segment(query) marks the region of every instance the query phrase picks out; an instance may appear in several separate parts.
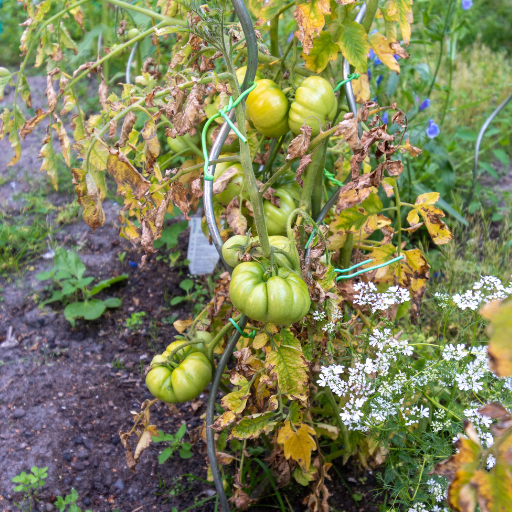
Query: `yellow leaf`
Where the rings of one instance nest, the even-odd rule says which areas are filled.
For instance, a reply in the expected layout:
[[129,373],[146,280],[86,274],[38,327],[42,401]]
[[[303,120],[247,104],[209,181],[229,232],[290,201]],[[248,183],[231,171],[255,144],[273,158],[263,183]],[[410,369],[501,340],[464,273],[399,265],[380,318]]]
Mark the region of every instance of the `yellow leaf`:
[[323,31],[318,38],[314,39],[312,48],[308,54],[304,54],[302,55],[305,61],[305,67],[317,73],[319,73],[326,68],[330,61],[333,61],[337,59],[340,47],[332,41],[332,37],[327,31]]
[[107,167],[108,171],[114,178],[118,186],[118,193],[122,193],[124,196],[122,188],[128,186],[131,190],[133,195],[136,199],[140,199],[148,190],[150,186],[150,182],[145,179],[130,162],[125,155],[118,150],[109,147],[109,154],[107,162]]
[[258,349],[259,349],[263,348],[266,344],[268,340],[268,338],[267,334],[263,333],[258,333],[260,334],[256,335],[254,339],[252,344],[253,348]]
[[389,0],[388,7],[388,15],[391,16],[398,15],[398,21],[401,31],[404,42],[406,46],[408,45],[411,37],[411,28],[410,26],[413,21],[413,13],[412,8],[413,0]]
[[316,449],[316,443],[312,436],[315,435],[315,430],[307,424],[302,424],[294,431],[291,427],[289,420],[280,430],[278,436],[278,443],[283,445],[286,459],[291,458],[297,462],[304,472],[308,471],[311,465],[311,452]]
[[293,34],[300,40],[302,44],[304,54],[309,55],[313,45],[313,40],[315,36],[320,36],[322,29],[325,24],[325,14],[330,14],[330,0],[311,0],[311,2],[298,5],[293,15],[298,25],[298,30]]
[[415,204],[418,205],[423,204],[428,205],[432,205],[436,203],[439,199],[440,197],[440,193],[436,192],[430,192],[428,193],[422,194],[417,197]]
[[178,320],[173,323],[174,328],[181,334],[183,332],[192,324],[193,320],[192,319],[188,319],[186,320]]
[[418,213],[416,209],[411,209],[408,214],[407,217],[407,221],[408,221],[410,225],[417,225],[419,222],[419,217]]
[[226,410],[232,411],[236,414],[242,413],[246,406],[248,397],[250,396],[250,382],[246,378],[239,374],[236,374],[237,377],[235,381],[239,388],[236,390],[224,396],[221,401],[222,407]]
[[47,143],[43,145],[39,154],[37,158],[43,158],[42,164],[40,170],[40,172],[46,171],[51,180],[52,184],[57,191],[58,189],[58,181],[57,168],[56,155],[54,151],[53,146],[51,139]]
[[491,322],[487,329],[490,339],[488,348],[491,370],[500,377],[512,376],[512,301],[508,300],[503,302],[493,301],[482,308],[480,314]]
[[[360,73],[360,78],[352,81],[353,89],[356,102],[361,104],[370,99],[370,90],[369,81],[367,73]],[[371,172],[371,166],[369,170]]]
[[453,239],[453,235],[445,223],[440,218],[445,216],[444,212],[432,205],[428,204],[427,205],[418,207],[417,210],[423,219],[433,241],[436,245],[440,245],[448,243]]
[[389,68],[394,71],[400,74],[400,67],[397,61],[394,56],[394,52],[385,36],[379,32],[375,32],[369,36],[369,42],[371,47],[380,60]]
[[339,434],[339,430],[336,426],[328,424],[322,423],[317,423],[315,426],[315,430],[318,436],[319,435],[323,435],[332,439],[332,440],[336,440]]

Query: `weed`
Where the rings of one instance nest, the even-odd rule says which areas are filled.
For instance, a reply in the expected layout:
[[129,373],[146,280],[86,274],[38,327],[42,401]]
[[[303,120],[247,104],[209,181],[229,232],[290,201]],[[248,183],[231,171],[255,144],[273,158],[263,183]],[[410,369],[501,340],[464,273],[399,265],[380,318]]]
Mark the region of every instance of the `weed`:
[[179,450],[179,454],[182,459],[188,459],[192,457],[191,448],[190,443],[183,443],[182,440],[186,432],[186,425],[182,424],[175,435],[167,434],[160,430],[158,432],[158,436],[151,436],[154,443],[164,442],[169,445],[159,454],[159,463],[162,464],[166,462],[173,454],[177,450]]
[[125,260],[126,255],[126,251],[121,252],[123,253],[118,253],[117,257],[118,257],[119,262],[123,265]]
[[135,331],[141,328],[143,324],[143,317],[146,316],[146,312],[142,311],[140,312],[136,312],[132,313],[130,317],[126,319],[126,327],[132,331]]
[[121,361],[118,356],[112,364],[112,367],[117,369],[120,370],[124,370],[126,369],[122,361]]
[[170,305],[174,306],[183,302],[190,302],[194,303],[194,314],[196,314],[203,308],[204,300],[208,295],[208,290],[199,282],[194,282],[193,280],[186,278],[180,282],[179,287],[186,292],[186,296],[176,296],[171,299]]
[[31,473],[25,473],[24,471],[10,480],[17,485],[13,488],[14,492],[19,492],[23,495],[21,503],[15,503],[17,507],[24,511],[32,511],[32,506],[36,507],[37,496],[39,489],[45,485],[45,482],[48,475],[47,473],[48,467],[43,468],[39,468],[35,465],[30,469]]
[[[115,308],[121,306],[121,299],[113,297],[104,300],[91,298],[101,291],[115,283],[125,280],[129,276],[126,274],[98,282],[91,290],[88,286],[94,281],[94,277],[84,277],[86,268],[78,255],[73,252],[62,249],[56,252],[54,267],[49,271],[42,272],[36,275],[36,279],[43,281],[51,279],[52,283],[50,288],[54,290],[52,296],[41,303],[41,307],[49,303],[60,301],[67,304],[64,310],[65,317],[74,328],[76,319],[82,317],[88,320],[94,320],[100,317],[107,308]],[[83,301],[77,300],[80,291]],[[70,297],[75,300],[69,303]]]

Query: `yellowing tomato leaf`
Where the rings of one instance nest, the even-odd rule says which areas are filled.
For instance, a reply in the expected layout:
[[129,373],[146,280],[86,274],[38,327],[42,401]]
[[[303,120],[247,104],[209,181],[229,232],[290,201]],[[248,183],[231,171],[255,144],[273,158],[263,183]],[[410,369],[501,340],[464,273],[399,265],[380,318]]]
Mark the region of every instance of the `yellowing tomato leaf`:
[[226,410],[232,411],[236,414],[242,413],[246,406],[248,397],[250,396],[250,382],[243,376],[239,374],[234,374],[237,376],[236,381],[238,388],[234,391],[224,396],[221,401],[222,407]]
[[397,61],[394,56],[394,52],[385,36],[379,32],[375,32],[369,36],[369,43],[371,47],[380,60],[390,69],[400,74],[400,67]]
[[354,22],[350,22],[344,26],[338,43],[344,56],[349,62],[353,66],[362,72],[366,73],[367,69],[367,55],[370,48],[367,34],[364,28],[361,24]]
[[298,30],[293,34],[300,40],[302,44],[304,54],[309,55],[312,48],[315,36],[320,36],[322,29],[325,24],[325,19],[324,15],[330,14],[330,0],[312,0],[309,2],[298,5],[293,14],[294,18],[298,25]]
[[388,15],[391,16],[398,15],[398,21],[404,42],[405,46],[408,46],[411,36],[411,28],[410,26],[413,21],[413,12],[412,8],[413,0],[389,0],[388,5]]
[[360,78],[352,81],[353,90],[356,102],[362,104],[370,99],[370,92],[369,79],[367,74],[368,73],[364,72],[360,74]]
[[272,411],[261,414],[255,414],[245,417],[236,425],[234,427],[229,438],[235,438],[241,440],[258,438],[263,433],[267,434],[274,429],[275,423],[270,421],[274,414]]
[[41,172],[46,171],[55,189],[58,190],[58,185],[57,164],[56,155],[53,146],[51,139],[43,145],[39,154],[38,157],[43,159],[42,164],[40,170]]
[[315,435],[315,430],[307,424],[303,424],[293,430],[289,421],[279,431],[277,440],[279,444],[283,445],[284,449],[284,454],[287,460],[291,458],[297,462],[301,468],[303,472],[307,472],[311,465],[311,452],[316,449],[316,442],[312,436]]
[[340,48],[337,44],[332,41],[332,37],[327,31],[323,31],[313,42],[313,46],[308,54],[303,54],[306,68],[319,73],[325,69],[330,61],[333,61],[337,59]]
[[109,147],[109,155],[107,161],[107,170],[114,178],[118,186],[118,194],[124,194],[124,187],[129,187],[131,190],[134,197],[140,200],[150,187],[150,182],[145,179],[137,170],[123,153],[118,150]]

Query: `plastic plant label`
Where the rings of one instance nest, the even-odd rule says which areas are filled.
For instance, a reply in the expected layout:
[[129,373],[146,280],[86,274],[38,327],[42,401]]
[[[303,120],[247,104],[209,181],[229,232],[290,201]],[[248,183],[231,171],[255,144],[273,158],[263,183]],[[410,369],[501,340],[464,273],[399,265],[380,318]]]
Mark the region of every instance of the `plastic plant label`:
[[201,217],[192,217],[189,223],[190,228],[189,243],[188,247],[187,258],[190,262],[189,267],[190,274],[195,275],[212,273],[219,259],[218,253],[214,245],[210,245],[208,240],[202,231],[201,226]]

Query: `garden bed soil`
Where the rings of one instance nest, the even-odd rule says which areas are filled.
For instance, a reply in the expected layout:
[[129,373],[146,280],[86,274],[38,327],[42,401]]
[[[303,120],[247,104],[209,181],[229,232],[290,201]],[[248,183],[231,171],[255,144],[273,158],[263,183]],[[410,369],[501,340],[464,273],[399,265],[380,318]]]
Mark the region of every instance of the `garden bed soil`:
[[[118,237],[117,217],[120,208],[114,201],[105,201],[106,220],[104,227],[93,233],[81,219],[62,228],[53,242],[67,248],[79,248],[89,276],[103,279],[127,273],[129,279],[103,292],[99,297],[115,296],[122,299],[122,306],[106,313],[96,321],[77,321],[75,329],[65,320],[59,302],[41,309],[34,301],[34,293],[42,295],[44,284],[35,278],[36,273],[52,268],[53,259],[38,257],[18,274],[1,278],[0,331],[0,510],[18,510],[15,504],[22,496],[13,492],[12,477],[35,466],[48,468],[48,477],[39,494],[35,510],[52,511],[57,496],[77,489],[81,510],[110,511],[182,510],[199,500],[214,496],[214,486],[185,475],[207,478],[206,450],[202,441],[193,446],[193,458],[184,461],[176,455],[160,466],[157,455],[163,447],[154,443],[143,455],[134,473],[128,470],[119,431],[129,431],[133,424],[131,411],[139,411],[142,403],[151,396],[144,383],[143,372],[153,355],[171,342],[176,332],[170,318],[186,319],[191,315],[189,306],[169,307],[170,298],[184,293],[179,287],[187,268],[179,263],[174,266],[153,257],[144,270],[130,266],[129,261],[140,263],[141,251]],[[6,138],[0,142],[0,207],[10,215],[24,216],[23,204],[14,192],[28,192],[47,187],[46,177],[37,172],[41,164],[37,157],[45,128],[43,123],[24,141],[22,158],[15,167],[7,167],[12,151]],[[351,512],[378,512],[373,493],[376,483],[374,476],[358,467],[347,466],[338,468],[344,476],[344,484],[331,469],[330,489],[332,510]],[[189,432],[202,426],[208,390],[195,401],[178,405],[177,412],[171,414],[164,403],[152,407],[152,423],[167,433],[175,433],[183,422]],[[44,105],[44,77],[30,78],[34,108]],[[125,327],[126,320],[133,312],[146,312],[142,328],[134,333]],[[294,512],[306,510],[302,500],[306,493],[302,487],[288,497]],[[188,231],[178,238],[182,264],[186,253]],[[55,193],[51,197],[55,204],[70,202],[73,197]],[[215,498],[197,510],[213,511]],[[12,101],[12,91],[8,90],[0,108]],[[256,505],[252,510],[272,510],[264,505]],[[117,256],[126,251],[123,263]],[[358,500],[353,501],[346,484]]]

